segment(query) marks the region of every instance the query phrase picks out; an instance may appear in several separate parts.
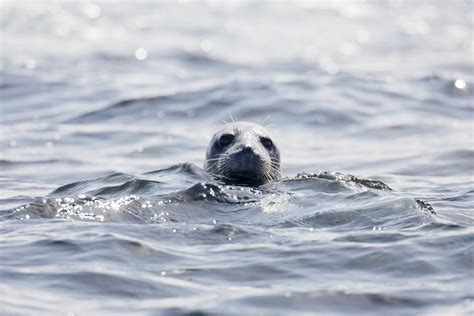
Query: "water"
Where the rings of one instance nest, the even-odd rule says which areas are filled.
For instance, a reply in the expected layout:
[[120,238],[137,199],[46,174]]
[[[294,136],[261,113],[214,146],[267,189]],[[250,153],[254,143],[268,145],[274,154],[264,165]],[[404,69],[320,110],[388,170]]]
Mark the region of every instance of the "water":
[[[89,315],[94,314],[133,315],[258,315],[319,314],[466,315],[474,313],[473,144],[473,2],[457,0],[450,2],[437,1],[207,2],[122,3],[2,2],[1,111],[0,242],[1,315]],[[265,122],[281,149],[284,181],[254,188],[223,185],[201,170],[210,135],[232,116],[239,120]]]

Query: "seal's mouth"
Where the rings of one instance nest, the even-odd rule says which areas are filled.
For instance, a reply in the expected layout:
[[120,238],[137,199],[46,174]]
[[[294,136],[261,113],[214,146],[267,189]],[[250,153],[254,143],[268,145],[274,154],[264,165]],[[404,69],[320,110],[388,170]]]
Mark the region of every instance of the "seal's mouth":
[[234,179],[240,179],[257,180],[260,178],[259,174],[258,174],[254,172],[244,171],[240,172],[236,171],[237,172],[233,172],[229,173],[228,177]]
[[264,177],[258,173],[256,172],[244,171],[238,172],[240,171],[234,171],[225,176],[227,177],[226,182],[227,182],[235,184],[246,185],[254,186],[263,184],[266,182]]
[[264,184],[267,180],[263,173],[262,173],[264,162],[261,157],[252,150],[248,149],[233,154],[228,157],[227,166],[223,168],[226,171],[221,173],[226,177],[225,182],[234,184],[255,186]]

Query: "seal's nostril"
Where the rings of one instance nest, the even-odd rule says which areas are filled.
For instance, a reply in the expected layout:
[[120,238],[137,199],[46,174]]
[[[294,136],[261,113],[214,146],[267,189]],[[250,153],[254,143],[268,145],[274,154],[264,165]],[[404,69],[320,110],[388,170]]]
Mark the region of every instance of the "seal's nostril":
[[250,146],[245,146],[242,150],[243,153],[251,153],[253,152],[253,148]]

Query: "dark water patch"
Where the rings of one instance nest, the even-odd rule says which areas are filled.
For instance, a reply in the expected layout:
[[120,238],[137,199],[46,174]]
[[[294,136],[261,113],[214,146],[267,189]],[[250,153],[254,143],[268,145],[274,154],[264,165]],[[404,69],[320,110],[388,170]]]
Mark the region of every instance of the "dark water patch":
[[119,183],[133,179],[132,175],[121,173],[115,173],[110,175],[92,180],[88,180],[71,183],[60,187],[52,192],[51,193],[52,196],[71,195],[76,195],[80,194],[84,192],[84,190],[89,190],[93,189],[97,186],[102,186],[100,185],[115,183]]
[[74,273],[54,273],[50,275],[50,287],[54,289],[73,292],[82,291],[86,292],[90,296],[94,297],[98,296],[103,298],[108,297],[132,298],[171,297],[176,295],[178,291],[184,289],[174,289],[170,286],[166,287],[159,287],[145,279],[138,276],[132,277],[125,277],[123,273],[99,272],[84,272]]
[[61,140],[61,144],[70,145],[87,144],[93,141],[97,146],[101,143],[106,143],[108,147],[113,147],[115,143],[121,144],[136,141],[137,137],[137,133],[139,133],[141,138],[156,137],[154,138],[171,136],[172,135],[167,135],[157,131],[151,131],[139,130],[139,132],[132,130],[124,131],[118,125],[117,128],[112,127],[106,130],[98,130],[94,131],[89,128],[89,131],[76,131],[69,134]]
[[335,128],[351,125],[357,123],[357,119],[355,115],[351,113],[350,115],[344,113],[328,110],[319,109],[314,111],[307,111],[310,113],[305,114],[305,118],[303,118],[303,123],[318,126],[332,126]]
[[439,215],[436,222],[430,222],[426,223],[417,229],[421,232],[425,232],[427,233],[431,231],[434,232],[438,232],[456,230],[462,230],[466,227],[465,226],[458,224],[450,222],[446,222],[439,219]]
[[12,198],[4,198],[0,200],[0,208],[1,206],[0,213],[0,218],[2,210],[5,210],[13,208],[16,206],[21,205],[26,205],[34,198],[31,196],[27,196],[19,195]]
[[341,237],[335,238],[334,241],[344,242],[359,243],[379,243],[383,244],[388,243],[394,243],[408,239],[416,237],[416,235],[410,235],[402,233],[395,233],[388,231],[382,231],[376,234],[372,233],[363,233],[348,235]]
[[193,271],[193,275],[195,275],[196,280],[205,280],[209,275],[213,275],[215,279],[224,282],[233,282],[243,284],[251,283],[257,285],[266,285],[269,280],[276,278],[280,279],[280,280],[301,278],[301,275],[296,271],[288,271],[288,269],[275,264],[262,262],[263,263],[247,262],[252,260],[241,259],[242,261],[234,265],[229,271],[227,268],[219,267],[209,267],[208,269],[197,271]]
[[294,59],[282,58],[277,61],[264,61],[261,63],[254,66],[261,69],[266,75],[278,73],[286,75],[293,74],[304,75],[308,75],[309,77],[318,76],[322,77],[327,75],[327,72],[319,65],[314,63],[308,62],[303,59]]
[[396,198],[394,199],[387,199],[381,202],[373,203],[369,205],[342,205],[337,209],[328,209],[317,212],[314,214],[305,216],[292,222],[296,224],[314,228],[329,227],[344,229],[366,229],[370,230],[377,229],[377,230],[399,228],[405,228],[422,225],[426,222],[433,220],[422,213],[417,212],[416,202],[412,199],[406,198]]
[[464,149],[466,150],[457,150],[448,152],[438,155],[437,159],[442,160],[448,159],[459,160],[474,160],[474,150]]
[[234,226],[228,225],[220,225],[213,227],[211,230],[212,233],[229,235],[230,234],[244,234],[248,232],[245,230]]
[[455,175],[459,175],[463,176],[467,174],[467,170],[470,170],[473,166],[473,161],[469,159],[460,158],[455,160],[433,160],[430,165],[425,165],[421,163],[414,164],[409,167],[403,167],[396,170],[395,173],[401,175],[408,175],[413,174],[414,170],[422,177],[439,176],[443,176],[447,177]]
[[214,316],[219,315],[216,313],[206,312],[199,310],[188,311],[183,308],[170,308],[156,314],[157,315],[161,314],[165,316]]
[[428,247],[435,247],[441,251],[462,251],[467,249],[471,249],[474,241],[474,234],[472,229],[463,229],[459,232],[457,232],[451,228],[443,234],[440,234],[441,236],[435,238],[431,238],[420,242],[422,244],[424,244]]
[[272,90],[270,86],[266,84],[249,82],[230,81],[225,83],[195,90],[183,91],[172,94],[146,98],[124,100],[110,105],[102,109],[87,113],[65,123],[76,123],[81,124],[103,122],[105,121],[117,123],[131,122],[135,119],[156,121],[161,118],[173,119],[180,118],[207,118],[211,113],[217,109],[229,106],[244,98],[240,91],[253,91],[262,94],[269,94]]
[[419,122],[413,121],[415,122],[403,123],[399,123],[384,125],[377,127],[369,127],[352,134],[358,137],[370,138],[375,139],[380,139],[380,137],[388,137],[394,139],[412,138],[414,134],[419,135],[428,135],[434,132],[441,132],[444,128],[438,124],[431,124],[428,122],[424,122],[422,126]]
[[[165,102],[169,102],[170,98],[169,96],[158,96],[160,97],[138,99],[126,100],[116,103],[99,110],[84,114],[76,118],[67,121],[64,123],[71,123],[80,124],[111,120],[116,120],[115,117],[126,116],[130,112],[128,107],[134,106],[133,112],[141,114],[143,110],[147,105],[151,105],[156,104],[156,108],[160,108],[160,103]],[[144,113],[142,116],[149,115],[149,113]]]
[[329,290],[304,291],[298,290],[296,291],[283,291],[279,294],[255,296],[250,298],[245,298],[253,305],[257,306],[262,313],[269,312],[276,307],[281,315],[295,312],[303,314],[310,309],[313,313],[338,313],[342,314],[351,313],[363,313],[369,305],[371,313],[376,314],[393,308],[397,308],[399,313],[407,313],[427,304],[422,301],[401,295],[383,295],[371,292],[357,291]]
[[139,179],[135,179],[126,182],[122,184],[115,186],[106,186],[101,188],[94,191],[89,191],[88,194],[99,197],[103,196],[114,197],[118,197],[124,195],[133,195],[138,193],[145,194],[149,194],[157,191],[160,187],[160,182],[156,181],[144,180]]
[[202,179],[205,174],[202,169],[193,164],[183,163],[184,164],[179,164],[171,166],[167,168],[146,172],[145,171],[144,175],[149,175],[161,177],[168,175],[178,176],[182,174],[186,176],[190,176],[195,179]]
[[206,70],[210,70],[206,67],[232,68],[237,66],[235,65],[230,65],[227,61],[217,58],[214,56],[197,51],[175,51],[172,55],[167,57],[172,59],[176,59],[186,65],[196,68],[206,68]]
[[305,172],[299,176],[292,178],[287,178],[283,180],[283,183],[290,185],[293,188],[303,190],[308,189],[312,189],[319,192],[324,193],[335,193],[347,191],[347,192],[351,190],[342,182],[332,181],[329,179],[322,178],[309,176],[309,173],[307,178]]
[[406,255],[410,253],[411,249],[403,250],[404,246],[400,245],[396,246],[397,251],[386,250],[379,249],[375,250],[367,249],[360,249],[360,253],[356,255],[343,264],[346,269],[366,271],[369,270],[375,273],[379,273],[385,276],[389,274],[395,277],[400,277],[407,278],[414,275],[420,276],[427,275],[433,275],[439,273],[439,269],[433,264],[431,262],[408,256]]
[[156,241],[147,242],[142,240],[138,240],[126,235],[120,234],[120,228],[116,227],[118,232],[113,232],[102,234],[83,235],[78,236],[80,244],[89,249],[90,253],[83,255],[94,256],[102,256],[112,262],[126,264],[135,261],[139,262],[142,258],[155,258],[152,260],[161,260],[169,263],[180,260],[183,258],[181,254],[174,249],[169,248]]
[[20,168],[25,166],[24,165],[44,165],[59,164],[78,165],[82,165],[84,164],[81,160],[67,159],[63,159],[65,158],[61,159],[50,159],[40,160],[42,159],[36,160],[9,160],[1,159],[0,162],[0,167],[16,168]]
[[[10,238],[9,245],[4,245],[0,247],[2,262],[4,269],[13,269],[24,266],[26,264],[32,268],[32,271],[37,270],[42,271],[48,268],[51,264],[50,258],[53,256],[56,263],[66,264],[72,261],[77,261],[82,254],[87,251],[87,248],[82,246],[80,241],[64,239],[51,239],[43,237],[45,239],[39,239],[36,241],[31,242],[28,237],[20,238]],[[25,251],[27,251],[27,255],[25,255]]]

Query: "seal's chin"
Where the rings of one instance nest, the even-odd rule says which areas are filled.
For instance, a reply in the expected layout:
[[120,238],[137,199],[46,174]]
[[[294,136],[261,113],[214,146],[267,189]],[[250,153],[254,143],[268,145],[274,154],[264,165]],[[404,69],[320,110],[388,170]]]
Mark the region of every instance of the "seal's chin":
[[225,179],[223,180],[227,183],[230,184],[247,185],[252,186],[261,185],[267,182],[267,179],[261,175],[257,172],[243,171],[232,171],[227,174]]

